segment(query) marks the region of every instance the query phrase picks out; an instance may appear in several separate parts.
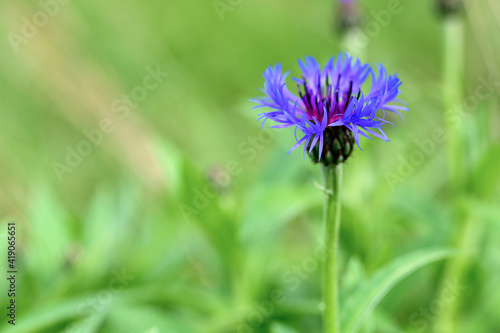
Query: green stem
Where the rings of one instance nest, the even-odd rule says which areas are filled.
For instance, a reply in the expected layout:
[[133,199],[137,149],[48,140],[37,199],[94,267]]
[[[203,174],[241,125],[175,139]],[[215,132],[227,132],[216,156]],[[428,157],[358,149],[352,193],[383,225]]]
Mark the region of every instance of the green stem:
[[448,138],[448,161],[452,194],[462,190],[465,172],[464,167],[463,130],[463,118],[458,122],[450,121],[446,119],[449,113],[456,111],[457,106],[463,103],[464,61],[464,41],[465,37],[463,20],[460,16],[446,18],[443,23],[444,35],[443,84],[443,97],[445,112],[445,118],[446,130]]
[[464,254],[454,258],[448,262],[445,268],[443,279],[441,283],[439,295],[446,295],[450,289],[450,284],[455,284],[459,286],[459,292],[452,298],[446,301],[436,320],[434,327],[436,332],[449,333],[454,333],[459,331],[461,324],[459,312],[464,296],[461,290],[464,285],[464,277],[465,273],[469,268],[472,262],[471,260],[477,255],[477,245],[480,241],[482,228],[479,220],[471,215],[470,211],[463,208],[461,224],[458,229],[457,239],[452,244]]
[[[456,230],[451,246],[467,252],[473,247],[475,236],[474,230],[477,226],[476,222],[463,207],[463,197],[466,175],[465,163],[466,159],[464,152],[463,119],[459,122],[447,121],[446,117],[448,113],[455,111],[457,105],[461,104],[463,100],[463,88],[465,63],[464,58],[464,45],[465,41],[464,24],[460,14],[444,19],[443,24],[444,37],[443,82],[443,98],[445,110],[445,121],[448,140],[447,145],[450,188],[450,197],[456,208]],[[445,304],[434,324],[435,332],[452,333],[457,331],[459,324],[459,317],[458,312],[462,295],[459,295]],[[443,295],[447,291],[449,283],[461,283],[465,272],[469,264],[467,257],[456,257],[449,260],[446,264],[440,289],[439,295]]]
[[323,218],[325,237],[325,257],[323,286],[324,300],[324,333],[340,333],[340,326],[338,302],[339,297],[338,278],[338,263],[340,218],[341,206],[340,196],[342,180],[342,164],[335,166],[322,166],[322,171],[325,189]]
[[352,45],[353,41],[359,40],[359,32],[354,29],[349,29],[343,33],[342,38],[343,43],[340,45],[346,46],[346,49],[340,51],[347,51],[352,57],[357,58],[361,60],[366,59],[366,49],[367,43],[361,43],[361,45]]

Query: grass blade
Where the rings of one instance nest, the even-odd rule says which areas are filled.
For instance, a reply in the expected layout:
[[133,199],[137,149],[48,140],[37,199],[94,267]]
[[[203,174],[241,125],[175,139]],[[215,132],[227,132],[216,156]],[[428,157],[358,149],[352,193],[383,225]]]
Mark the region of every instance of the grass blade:
[[354,333],[358,331],[363,323],[379,303],[392,288],[404,278],[418,269],[435,261],[443,259],[452,255],[454,251],[443,249],[435,249],[431,250],[422,250],[405,255],[393,261],[393,262],[382,268],[370,279],[365,282],[349,297],[343,310],[342,332],[347,333]]

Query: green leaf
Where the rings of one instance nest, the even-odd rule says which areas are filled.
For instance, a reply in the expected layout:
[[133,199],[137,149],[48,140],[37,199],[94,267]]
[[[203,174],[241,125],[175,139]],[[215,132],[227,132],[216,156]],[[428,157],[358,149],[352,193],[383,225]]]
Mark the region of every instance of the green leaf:
[[163,310],[149,305],[137,305],[123,304],[113,308],[104,327],[103,331],[127,333],[146,332],[177,332],[190,333],[195,331],[188,321],[183,319],[182,315],[174,315]]
[[321,193],[312,184],[305,188],[277,187],[261,186],[254,189],[247,199],[241,231],[242,238],[245,239],[256,237],[260,237],[264,233],[272,232],[282,227],[288,222],[305,211],[311,208],[319,205],[322,201]]
[[161,138],[157,138],[157,139],[153,141],[154,145],[155,154],[160,162],[167,186],[168,191],[174,194],[178,194],[178,193],[182,179],[181,171],[182,163],[182,158],[178,150],[169,144],[165,140],[161,140]]
[[270,329],[270,333],[298,333],[298,331],[290,327],[279,322],[273,322],[271,325]]
[[348,299],[343,310],[342,322],[343,332],[348,333],[358,332],[361,326],[379,303],[392,288],[404,278],[418,269],[428,264],[445,258],[450,256],[455,252],[445,249],[433,249],[431,250],[422,250],[402,256],[386,266],[380,269],[375,275],[360,286]]
[[26,235],[27,243],[25,254],[27,270],[35,272],[37,276],[36,283],[39,283],[41,287],[53,280],[55,276],[60,273],[66,262],[66,252],[72,240],[68,213],[60,200],[52,189],[47,184],[43,182],[37,185],[33,197],[33,201],[28,212],[28,219],[30,228],[22,229],[23,225],[17,223],[18,235]]
[[85,296],[64,301],[51,305],[45,304],[37,310],[32,310],[20,319],[22,320],[16,319],[16,326],[9,325],[0,329],[4,333],[25,333],[36,332],[41,330],[74,318],[78,316],[78,308],[88,300]]
[[474,193],[483,198],[490,196],[494,193],[494,191],[498,186],[498,181],[500,178],[500,168],[497,167],[500,163],[500,145],[497,145],[490,148],[490,149],[483,157],[480,161],[476,169],[474,174],[471,179],[471,185]]
[[354,293],[358,288],[364,282],[366,278],[366,273],[362,263],[360,259],[356,257],[352,257],[346,262],[345,272],[343,276],[342,288],[340,296],[341,301],[346,298],[350,295]]

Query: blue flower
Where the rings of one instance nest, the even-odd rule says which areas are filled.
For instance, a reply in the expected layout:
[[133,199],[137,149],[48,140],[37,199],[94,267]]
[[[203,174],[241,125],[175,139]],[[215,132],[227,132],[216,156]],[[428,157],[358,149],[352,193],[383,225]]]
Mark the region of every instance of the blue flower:
[[[385,68],[379,64],[375,70],[370,66],[352,58],[347,54],[339,54],[336,60],[332,57],[322,70],[314,57],[306,57],[305,62],[299,61],[299,65],[302,71],[302,78],[293,78],[298,87],[299,97],[290,92],[285,83],[288,73],[283,74],[280,63],[268,68],[264,73],[265,82],[263,91],[267,96],[251,100],[260,104],[253,108],[268,107],[271,111],[260,113],[258,120],[263,120],[263,125],[269,119],[276,123],[272,128],[295,127],[296,144],[291,148],[290,152],[302,145],[315,162],[323,161],[326,165],[344,162],[351,153],[355,143],[359,146],[359,137],[363,136],[371,139],[371,135],[385,141],[389,141],[382,128],[388,121],[384,119],[386,111],[393,112],[402,117],[400,111],[409,111],[403,102],[397,99],[401,82],[396,75],[388,75]],[[360,89],[371,75],[371,88],[366,95]],[[297,139],[297,128],[304,134],[301,138]],[[326,153],[322,161],[321,156]]]

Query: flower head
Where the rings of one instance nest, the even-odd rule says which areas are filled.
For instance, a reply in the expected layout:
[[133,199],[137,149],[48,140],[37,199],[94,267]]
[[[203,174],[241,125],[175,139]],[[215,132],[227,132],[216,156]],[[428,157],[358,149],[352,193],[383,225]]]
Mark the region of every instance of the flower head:
[[[351,154],[355,143],[359,146],[359,137],[363,136],[371,139],[370,135],[389,141],[382,128],[388,121],[384,119],[386,110],[401,115],[398,111],[409,111],[405,106],[392,104],[394,102],[405,104],[397,99],[401,82],[396,75],[388,75],[384,67],[378,64],[376,72],[370,66],[353,59],[348,55],[339,54],[336,60],[332,57],[322,70],[314,58],[306,57],[305,62],[299,61],[299,65],[302,71],[302,78],[293,78],[298,87],[298,96],[291,93],[284,82],[288,73],[283,74],[279,63],[264,72],[265,83],[263,91],[267,96],[251,100],[260,104],[254,108],[267,107],[272,111],[260,113],[258,119],[264,122],[269,119],[277,123],[272,128],[295,127],[296,144],[291,148],[290,152],[302,145],[315,162],[321,162],[326,165],[344,162]],[[371,89],[366,95],[360,89],[370,75],[372,79]],[[303,133],[301,139],[297,138],[297,129]]]

